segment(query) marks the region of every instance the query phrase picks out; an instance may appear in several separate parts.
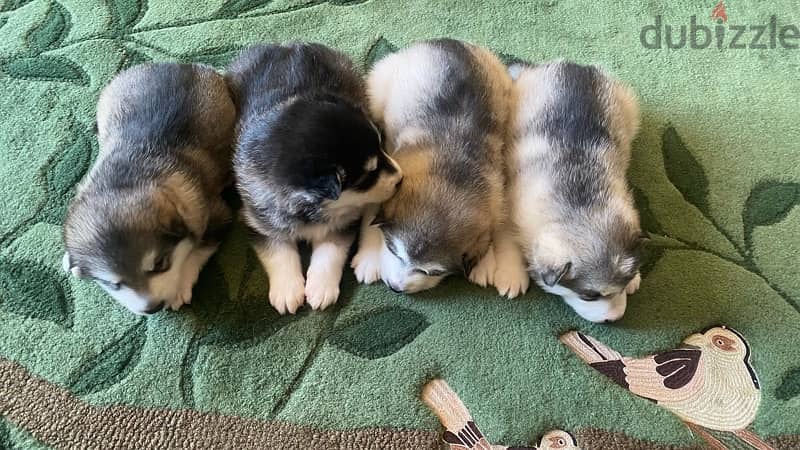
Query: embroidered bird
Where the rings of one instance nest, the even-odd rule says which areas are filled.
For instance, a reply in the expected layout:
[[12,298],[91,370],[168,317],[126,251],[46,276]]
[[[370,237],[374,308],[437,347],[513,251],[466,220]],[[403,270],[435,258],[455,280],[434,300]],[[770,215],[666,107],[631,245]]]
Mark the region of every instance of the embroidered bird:
[[471,415],[464,404],[457,395],[444,380],[438,379],[430,381],[423,389],[422,399],[438,417],[446,429],[443,435],[443,441],[449,445],[450,450],[580,450],[574,439],[567,431],[553,430],[543,436],[538,447],[509,447],[498,445],[491,445],[475,424]]
[[637,395],[651,400],[675,414],[714,448],[719,449],[727,448],[714,435],[718,432],[734,433],[738,438],[754,448],[767,450],[773,448],[747,429],[756,416],[760,400],[760,387],[758,379],[750,363],[750,349],[743,337],[735,330],[725,327],[713,327],[702,333],[694,334],[685,339],[679,348],[640,358],[625,357],[593,338],[575,331],[568,332],[560,337],[561,342],[568,346],[585,362],[621,386]]

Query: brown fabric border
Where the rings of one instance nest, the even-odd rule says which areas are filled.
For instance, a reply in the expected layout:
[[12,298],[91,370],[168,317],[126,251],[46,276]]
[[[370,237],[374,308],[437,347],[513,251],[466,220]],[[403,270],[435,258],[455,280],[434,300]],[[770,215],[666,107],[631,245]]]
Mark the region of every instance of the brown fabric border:
[[[34,375],[17,363],[0,356],[0,415],[26,431],[42,443],[55,449],[85,449],[89,450],[128,449],[134,450],[192,449],[261,449],[280,450],[284,449],[407,450],[442,449],[443,445],[438,432],[417,430],[399,430],[383,428],[370,428],[351,430],[327,430],[281,422],[266,422],[262,420],[194,411],[126,406],[97,406],[88,404],[64,388]],[[601,449],[640,450],[697,450],[703,447],[677,447],[638,440],[619,433],[590,428],[578,430],[575,434],[583,450]],[[775,449],[800,449],[800,435],[778,437],[767,440]]]

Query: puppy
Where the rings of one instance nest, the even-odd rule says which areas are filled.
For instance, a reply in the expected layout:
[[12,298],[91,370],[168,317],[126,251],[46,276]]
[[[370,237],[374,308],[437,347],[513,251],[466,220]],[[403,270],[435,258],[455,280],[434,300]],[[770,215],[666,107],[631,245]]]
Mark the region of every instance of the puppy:
[[164,63],[136,66],[120,74],[102,91],[97,108],[97,127],[100,152],[94,166],[80,185],[67,213],[63,229],[65,269],[77,277],[94,280],[121,304],[136,314],[150,314],[166,306],[175,309],[190,302],[194,285],[202,267],[213,253],[230,220],[230,213],[220,195],[226,183],[230,183],[233,130],[235,125],[235,108],[223,78],[208,66]]
[[[393,291],[411,293],[434,287],[447,275],[463,270],[473,282],[484,286],[493,282],[498,267],[492,242],[504,219],[505,145],[510,109],[511,80],[501,62],[488,50],[458,41],[443,39],[417,43],[380,61],[367,78],[371,112],[385,130],[387,148],[403,169],[404,181],[396,195],[386,202],[371,222],[365,216],[359,250],[352,263],[358,280],[369,283],[381,278]],[[514,261],[516,278],[504,281],[512,285],[498,289],[513,296],[523,291],[528,281],[521,257]]]
[[[313,309],[323,309],[337,301],[343,268],[360,219],[367,206],[385,201],[394,193],[402,178],[400,167],[382,150],[380,133],[367,116],[364,80],[345,55],[321,45],[293,43],[285,45],[257,46],[244,51],[230,66],[228,77],[235,91],[240,115],[234,165],[238,188],[242,196],[244,220],[252,231],[254,248],[268,275],[270,303],[281,313],[295,313],[306,299]],[[306,280],[303,276],[297,240],[310,241],[312,252]]]
[[639,284],[640,249],[643,238],[638,216],[626,178],[632,143],[640,124],[639,106],[632,91],[597,67],[577,65],[569,62],[558,61],[538,66],[514,65],[510,68],[518,98],[518,110],[513,128],[515,134],[513,156],[517,169],[511,183],[513,213],[532,277],[544,290],[561,296],[579,315],[593,322],[612,321],[621,318],[625,311],[627,295],[637,291]]

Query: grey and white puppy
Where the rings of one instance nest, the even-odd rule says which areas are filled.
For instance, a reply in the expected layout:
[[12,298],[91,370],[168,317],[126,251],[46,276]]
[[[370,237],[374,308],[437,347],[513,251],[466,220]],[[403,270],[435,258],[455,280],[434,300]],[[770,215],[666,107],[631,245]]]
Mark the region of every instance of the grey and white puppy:
[[[294,44],[258,46],[244,51],[229,67],[228,78],[235,91],[240,115],[234,168],[243,202],[243,218],[253,233],[255,250],[269,277],[269,300],[280,313],[295,313],[306,299],[313,309],[322,309],[336,302],[343,268],[360,219],[366,206],[379,204],[394,194],[402,176],[398,166],[382,149],[380,132],[368,118],[363,78],[344,54],[318,44]],[[304,280],[297,240],[308,241],[313,248],[307,274]]]
[[163,63],[137,66],[120,73],[102,92],[97,107],[97,126],[100,151],[92,169],[81,183],[68,211],[63,228],[65,269],[80,278],[92,279],[124,306],[136,314],[150,314],[166,306],[175,309],[190,302],[193,287],[204,264],[216,249],[220,238],[230,220],[230,213],[220,195],[225,185],[230,182],[233,131],[235,123],[235,107],[223,78],[208,66]]
[[[505,144],[509,122],[512,83],[504,65],[489,50],[459,41],[442,39],[417,43],[380,61],[367,78],[371,112],[385,130],[388,148],[403,170],[404,180],[397,194],[384,204],[374,221],[364,220],[359,251],[353,259],[357,280],[369,283],[381,278],[393,291],[412,293],[433,287],[449,274],[463,271],[474,282],[481,285],[493,284],[497,269],[493,241],[505,218]],[[529,281],[522,260],[519,256],[516,261],[507,259],[515,268],[502,272],[513,275],[502,280],[508,285],[497,286],[501,293],[514,297],[525,290]]]
[[581,317],[597,322],[618,320],[625,313],[628,295],[636,291],[639,285],[640,248],[643,239],[638,216],[626,178],[632,142],[640,126],[639,108],[634,92],[597,67],[557,61],[537,66],[512,65],[510,69],[518,99],[514,129],[513,164],[518,168],[512,181],[511,197],[513,214],[532,277],[544,290],[561,296]]

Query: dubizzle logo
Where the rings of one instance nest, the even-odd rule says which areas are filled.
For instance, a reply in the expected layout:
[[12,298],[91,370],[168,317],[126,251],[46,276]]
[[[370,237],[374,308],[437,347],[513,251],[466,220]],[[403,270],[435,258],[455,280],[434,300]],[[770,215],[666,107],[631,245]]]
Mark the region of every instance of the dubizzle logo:
[[727,49],[775,49],[779,47],[786,49],[798,49],[800,45],[800,29],[794,24],[778,26],[778,17],[771,14],[769,24],[751,25],[734,25],[728,24],[728,12],[723,0],[719,0],[712,10],[710,16],[711,20],[717,24],[713,26],[699,25],[695,14],[689,18],[689,25],[676,26],[664,24],[661,15],[655,16],[655,24],[644,26],[640,33],[640,41],[643,47],[649,49],[680,49],[688,47],[692,49],[699,49],[716,48],[720,50]]

